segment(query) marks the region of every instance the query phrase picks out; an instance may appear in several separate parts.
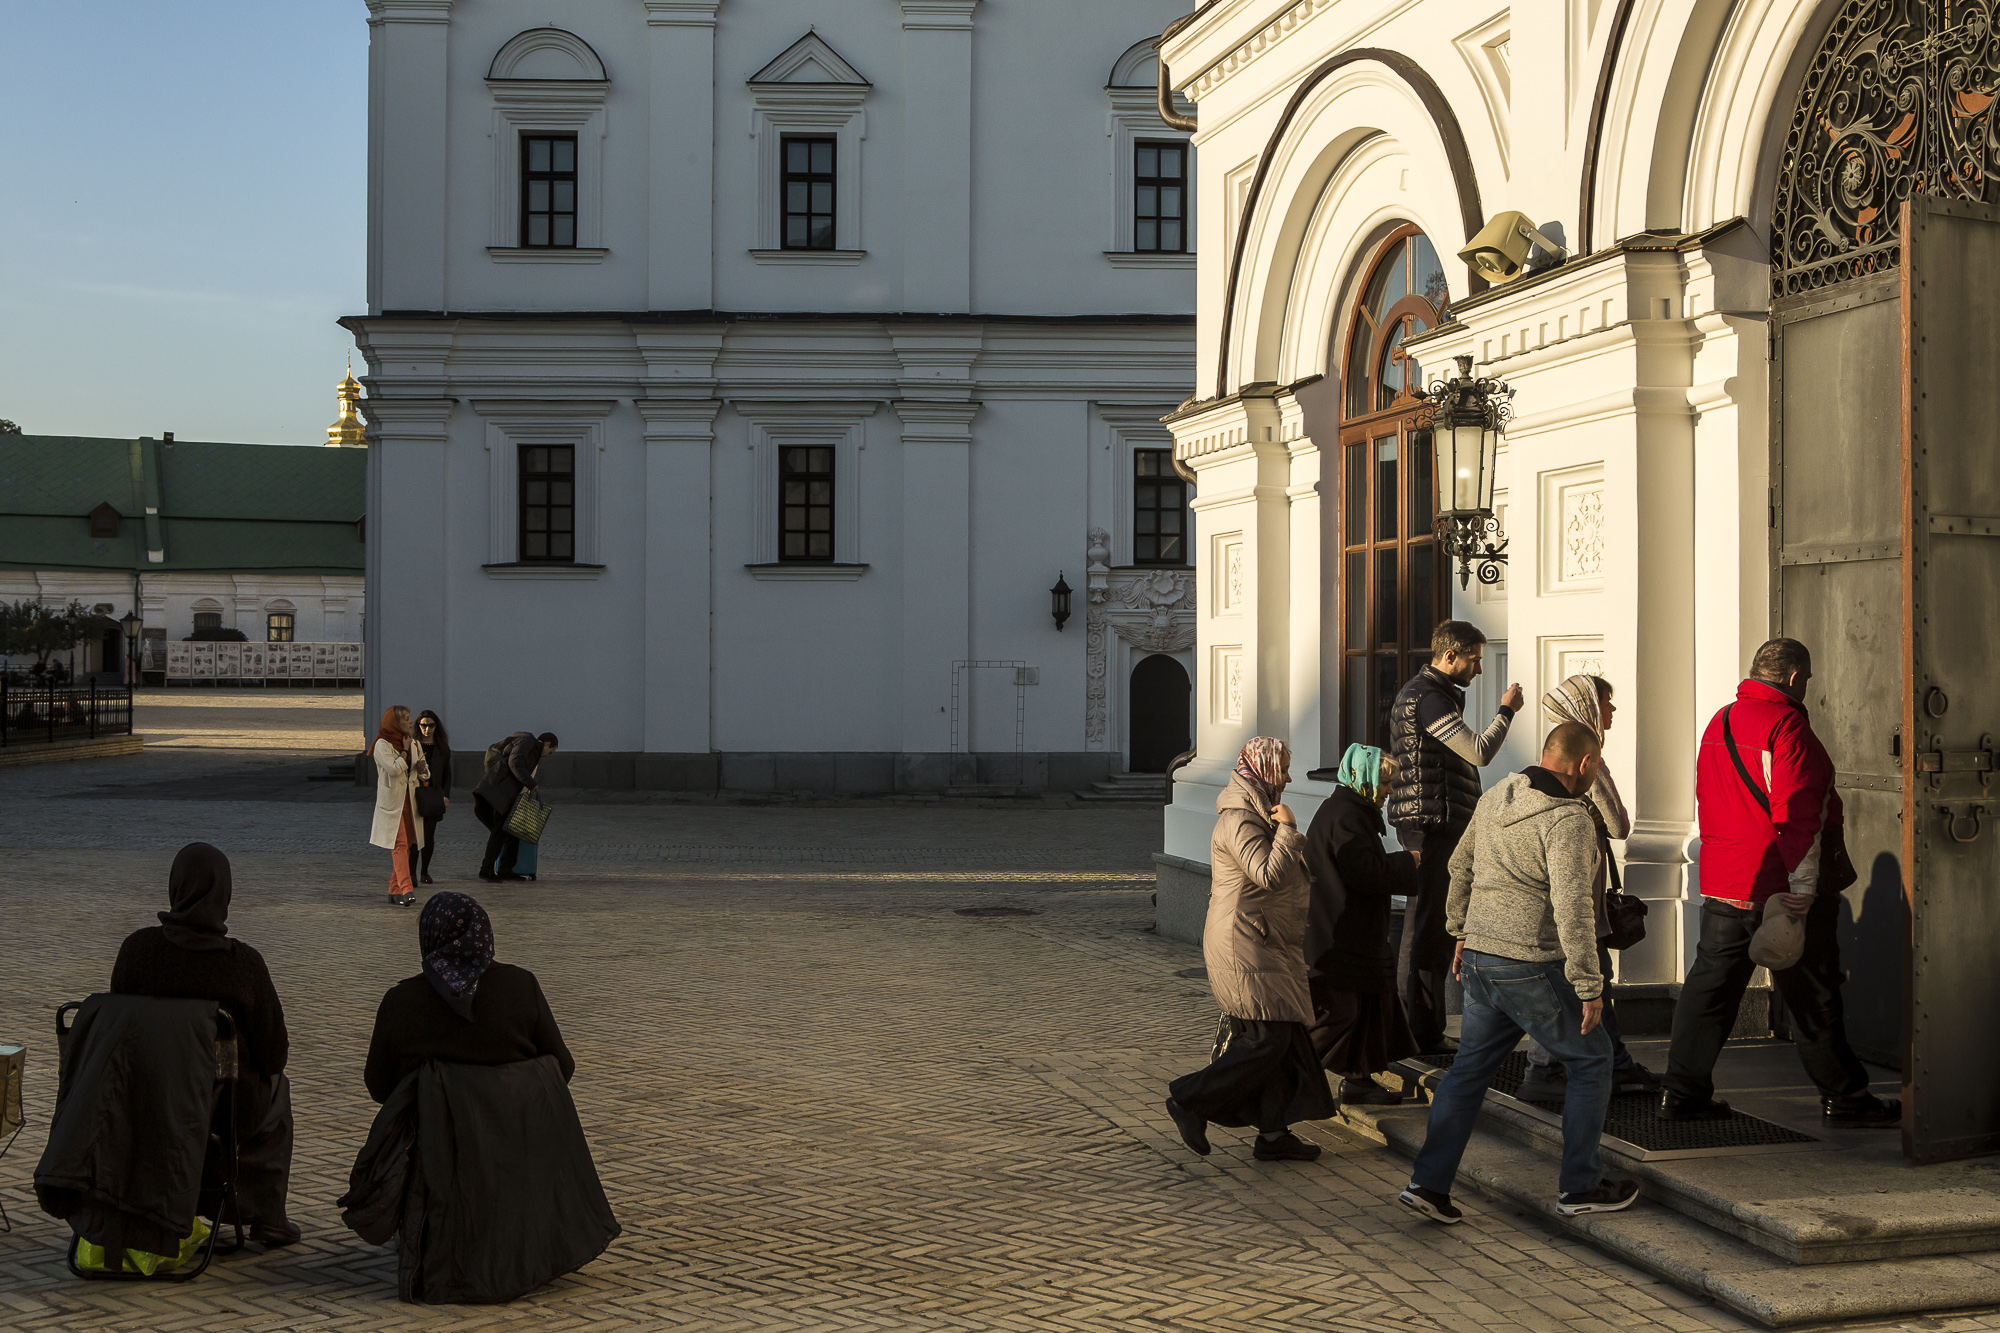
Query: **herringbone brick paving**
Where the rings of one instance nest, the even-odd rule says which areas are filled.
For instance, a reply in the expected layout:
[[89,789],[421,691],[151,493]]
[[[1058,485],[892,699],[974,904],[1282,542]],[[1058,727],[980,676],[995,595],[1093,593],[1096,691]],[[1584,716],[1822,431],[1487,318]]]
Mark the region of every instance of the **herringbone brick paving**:
[[[467,882],[477,825],[446,820],[438,886],[474,890],[493,912],[501,957],[537,971],[579,1062],[573,1090],[624,1235],[587,1269],[507,1307],[409,1307],[394,1300],[394,1252],[365,1245],[341,1227],[333,1203],[372,1115],[359,1074],[374,1007],[386,986],[415,970],[414,918],[380,904],[385,855],[364,847],[365,804],[204,801],[213,755],[146,755],[148,781],[184,770],[187,799],[105,800],[80,793],[127,773],[106,762],[0,774],[0,899],[9,931],[0,981],[0,1039],[29,1043],[29,1129],[0,1172],[15,1231],[0,1237],[0,1323],[18,1330],[682,1329],[1564,1330],[1741,1328],[1732,1317],[1470,1197],[1467,1225],[1448,1231],[1419,1224],[1393,1204],[1404,1163],[1331,1125],[1306,1128],[1329,1152],[1311,1166],[1255,1163],[1242,1136],[1220,1131],[1212,1158],[1188,1155],[1158,1110],[1163,1079],[1201,1063],[1215,1016],[1203,983],[1175,976],[1197,955],[1152,935],[1144,875],[1158,817],[1151,810],[753,810],[627,807],[562,810],[571,832],[626,846],[824,847],[844,824],[857,844],[896,851],[879,868],[766,855],[704,862],[565,856],[555,823],[540,884],[502,887]],[[172,849],[220,824],[307,849],[238,851],[234,930],[266,952],[288,1008],[298,1140],[291,1194],[301,1245],[229,1258],[185,1288],[81,1283],[62,1267],[62,1227],[35,1210],[28,1184],[53,1099],[52,1005],[103,986],[118,940],[157,910]],[[1021,906],[1040,915],[972,919],[958,907]],[[1991,1328],[1984,1319],[1911,1321],[1911,1329]]]

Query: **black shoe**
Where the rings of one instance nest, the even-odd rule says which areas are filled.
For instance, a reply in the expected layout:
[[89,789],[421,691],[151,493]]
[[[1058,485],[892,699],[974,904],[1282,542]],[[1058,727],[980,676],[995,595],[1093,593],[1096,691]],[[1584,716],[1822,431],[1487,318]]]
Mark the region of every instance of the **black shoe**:
[[1565,1100],[1568,1088],[1567,1076],[1556,1074],[1550,1067],[1531,1065],[1525,1077],[1512,1095],[1519,1100],[1558,1102]]
[[500,876],[492,872],[483,870],[479,872],[478,877],[481,881],[488,882],[500,882]]
[[1418,1187],[1412,1183],[1398,1197],[1398,1202],[1427,1219],[1441,1224],[1452,1225],[1460,1223],[1463,1218],[1462,1212],[1451,1203],[1449,1195]]
[[1644,1066],[1636,1064],[1620,1071],[1614,1068],[1612,1089],[1613,1095],[1645,1094],[1652,1095],[1662,1092],[1662,1078]]
[[406,906],[412,902],[415,897],[414,893],[406,894],[388,893],[387,898],[389,905],[396,907]]
[[1822,1107],[1825,1123],[1831,1127],[1874,1128],[1901,1127],[1901,1103],[1899,1099],[1882,1099],[1865,1091],[1852,1098],[1822,1098]]
[[1342,1105],[1399,1105],[1403,1100],[1402,1095],[1378,1084],[1371,1078],[1358,1079],[1343,1079],[1338,1097]]
[[1168,1113],[1176,1125],[1183,1141],[1192,1151],[1203,1156],[1209,1155],[1211,1147],[1205,1132],[1207,1122],[1187,1111],[1170,1097],[1165,1104]]
[[1280,1137],[1272,1139],[1259,1135],[1253,1148],[1253,1157],[1260,1161],[1314,1161],[1323,1153],[1321,1147],[1301,1139],[1287,1131]]
[[271,1249],[290,1245],[300,1241],[302,1233],[300,1227],[287,1219],[281,1219],[276,1222],[255,1224],[250,1230],[251,1239]]
[[1715,1099],[1699,1102],[1677,1096],[1670,1092],[1664,1092],[1659,1106],[1655,1108],[1654,1115],[1659,1119],[1673,1121],[1723,1120],[1732,1114],[1729,1105],[1726,1101]]
[[1566,1216],[1619,1211],[1629,1207],[1639,1196],[1638,1182],[1628,1179],[1604,1177],[1592,1190],[1559,1194],[1557,1211]]
[[420,882],[425,885],[430,885],[435,882],[428,873],[425,872],[420,875]]

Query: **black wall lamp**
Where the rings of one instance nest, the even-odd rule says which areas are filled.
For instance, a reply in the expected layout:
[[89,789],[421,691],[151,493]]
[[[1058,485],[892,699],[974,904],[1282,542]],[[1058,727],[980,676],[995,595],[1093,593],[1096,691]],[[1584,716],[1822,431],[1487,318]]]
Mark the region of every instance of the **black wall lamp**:
[[1512,413],[1513,390],[1502,381],[1472,374],[1473,357],[1456,356],[1459,374],[1431,384],[1416,417],[1416,447],[1434,449],[1438,497],[1436,535],[1447,560],[1457,560],[1462,589],[1468,586],[1475,567],[1478,580],[1488,587],[1500,581],[1509,540],[1501,533],[1493,511],[1498,447]]
[[1063,574],[1060,570],[1058,580],[1050,590],[1052,601],[1052,615],[1059,632],[1063,630],[1066,621],[1070,618],[1072,590],[1067,584]]

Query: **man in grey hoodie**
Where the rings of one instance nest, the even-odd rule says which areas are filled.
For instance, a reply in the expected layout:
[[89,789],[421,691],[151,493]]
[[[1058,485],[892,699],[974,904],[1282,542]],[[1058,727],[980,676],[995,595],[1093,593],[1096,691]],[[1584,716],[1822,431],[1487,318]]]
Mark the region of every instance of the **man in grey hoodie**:
[[1595,826],[1584,801],[1601,760],[1600,740],[1590,728],[1570,721],[1549,732],[1539,763],[1485,791],[1453,856],[1446,925],[1458,942],[1454,970],[1465,987],[1459,1048],[1433,1097],[1425,1140],[1399,1202],[1431,1220],[1451,1224],[1463,1217],[1450,1200],[1451,1187],[1492,1077],[1525,1032],[1570,1070],[1564,1109],[1558,1208],[1565,1215],[1621,1210],[1637,1197],[1636,1182],[1603,1176],[1598,1149],[1611,1091],[1612,1047],[1602,1026],[1604,980],[1599,970],[1593,885],[1600,853]]

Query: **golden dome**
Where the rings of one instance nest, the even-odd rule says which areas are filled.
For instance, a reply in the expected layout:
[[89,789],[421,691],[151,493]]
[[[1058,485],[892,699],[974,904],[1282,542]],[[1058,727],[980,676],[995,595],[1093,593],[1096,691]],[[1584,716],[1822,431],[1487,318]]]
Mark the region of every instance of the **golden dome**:
[[365,427],[359,413],[358,403],[361,395],[361,386],[353,374],[350,366],[336,390],[339,403],[337,420],[327,428],[327,446],[367,447]]

